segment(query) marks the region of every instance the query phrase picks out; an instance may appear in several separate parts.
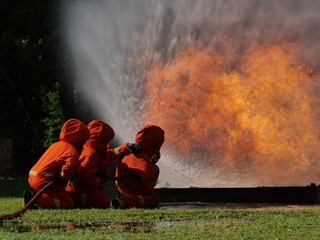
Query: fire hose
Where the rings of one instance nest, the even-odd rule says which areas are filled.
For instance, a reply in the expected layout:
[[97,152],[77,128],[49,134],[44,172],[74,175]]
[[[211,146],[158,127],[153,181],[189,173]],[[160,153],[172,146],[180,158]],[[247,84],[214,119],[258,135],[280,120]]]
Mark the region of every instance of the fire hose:
[[18,217],[31,207],[38,199],[41,195],[55,184],[55,181],[52,181],[48,183],[38,192],[37,193],[23,208],[16,212],[10,214],[2,215],[0,217],[0,221],[2,220],[15,218]]

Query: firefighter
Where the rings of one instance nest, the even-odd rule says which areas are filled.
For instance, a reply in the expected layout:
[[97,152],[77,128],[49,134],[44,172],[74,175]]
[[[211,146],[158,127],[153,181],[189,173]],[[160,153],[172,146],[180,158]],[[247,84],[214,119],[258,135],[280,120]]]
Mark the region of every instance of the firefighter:
[[87,125],[90,132],[90,137],[85,144],[83,150],[79,159],[80,163],[80,170],[78,175],[78,179],[71,180],[69,181],[66,189],[72,197],[75,203],[76,207],[83,208],[108,208],[110,205],[110,201],[104,190],[108,179],[112,178],[111,170],[105,165],[111,164],[118,160],[121,157],[131,152],[135,153],[141,151],[141,149],[137,144],[125,143],[114,149],[109,149],[109,145],[115,134],[112,128],[106,123],[100,120],[94,120]]
[[[35,191],[39,191],[48,183],[54,180],[57,183],[39,197],[36,204],[39,208],[63,208],[65,209],[73,207],[73,202],[67,191],[66,192],[63,184],[73,177],[74,177],[78,170],[79,166],[79,156],[81,152],[82,146],[85,143],[89,136],[89,131],[86,125],[77,119],[70,119],[64,124],[60,133],[59,141],[51,145],[32,168],[29,173],[28,181],[30,185]],[[33,193],[29,191],[25,191],[24,194],[25,204],[33,197]]]
[[136,134],[135,142],[142,147],[142,151],[138,154],[131,154],[126,156],[121,160],[119,162],[116,169],[117,185],[119,191],[123,196],[112,200],[112,206],[115,208],[129,208],[133,207],[142,208],[153,208],[158,206],[159,200],[158,196],[154,190],[160,171],[158,166],[156,164],[160,157],[160,149],[164,141],[164,132],[160,127],[153,125],[146,125]]

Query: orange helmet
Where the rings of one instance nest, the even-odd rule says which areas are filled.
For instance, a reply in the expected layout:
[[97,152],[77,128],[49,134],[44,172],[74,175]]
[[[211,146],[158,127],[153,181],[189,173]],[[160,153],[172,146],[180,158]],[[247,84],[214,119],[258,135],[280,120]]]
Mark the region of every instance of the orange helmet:
[[159,127],[154,125],[148,124],[150,125],[145,125],[137,134],[135,140],[135,142],[141,146],[143,150],[147,152],[149,156],[153,156],[155,154],[159,154],[160,150],[161,147],[164,142],[164,131]]
[[87,139],[88,139],[90,134],[88,129],[86,125],[84,123],[77,119],[69,119],[63,126],[61,131],[60,134],[59,140],[60,140],[78,145],[85,143]]
[[88,124],[88,128],[90,132],[90,142],[94,143],[98,143],[105,144],[109,142],[114,138],[115,134],[113,129],[106,123],[100,120],[93,120]]

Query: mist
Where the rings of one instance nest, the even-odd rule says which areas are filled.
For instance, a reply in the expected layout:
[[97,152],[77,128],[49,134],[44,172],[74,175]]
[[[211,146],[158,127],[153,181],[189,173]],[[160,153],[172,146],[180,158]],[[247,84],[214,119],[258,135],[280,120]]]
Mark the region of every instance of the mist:
[[[107,122],[116,132],[116,140],[120,142],[133,142],[136,134],[146,123],[150,123],[157,118],[146,118],[146,108],[154,104],[152,99],[157,99],[159,92],[170,87],[164,85],[147,94],[145,88],[152,66],[156,65],[160,68],[173,62],[177,55],[196,41],[205,49],[209,48],[216,53],[224,57],[223,70],[226,74],[243,71],[239,66],[248,52],[254,52],[259,45],[276,45],[284,42],[295,45],[285,50],[287,54],[294,57],[313,70],[313,75],[304,93],[310,97],[309,104],[313,108],[312,125],[307,128],[306,132],[317,128],[319,121],[319,89],[318,72],[320,65],[320,31],[319,1],[276,1],[231,0],[211,1],[199,0],[195,1],[181,0],[170,1],[132,0],[96,1],[74,1],[62,10],[67,21],[65,34],[68,47],[66,51],[71,55],[75,68],[70,70],[78,81],[82,97],[89,102],[101,120]],[[159,162],[161,172],[158,186],[181,187],[205,187],[307,185],[312,181],[318,184],[320,179],[319,153],[320,148],[318,138],[308,147],[303,146],[299,147],[309,159],[309,165],[302,170],[298,170],[289,178],[285,177],[276,179],[270,166],[255,163],[242,168],[220,164],[221,160],[218,155],[208,149],[195,151],[187,156],[176,150],[178,144],[170,135],[171,127],[161,126],[166,133],[166,141],[161,150],[162,156]],[[253,165],[265,168],[266,172],[253,172]],[[179,127],[180,121],[172,118],[173,126]],[[274,167],[286,169],[286,164],[279,164]],[[262,156],[261,161],[268,157]],[[258,154],[252,158],[259,158]]]

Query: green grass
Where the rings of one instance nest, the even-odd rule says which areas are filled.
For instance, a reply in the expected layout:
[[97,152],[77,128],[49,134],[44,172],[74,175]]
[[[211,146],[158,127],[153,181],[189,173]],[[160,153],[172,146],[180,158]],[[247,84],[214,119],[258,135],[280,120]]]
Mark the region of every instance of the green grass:
[[[190,209],[186,210],[172,209],[158,209],[154,210],[132,209],[125,210],[101,209],[46,210],[30,210],[17,219],[5,220],[0,224],[0,239],[124,239],[246,239],[320,239],[320,208],[312,208],[310,209],[270,210],[261,210],[222,209],[218,210],[210,209]],[[23,207],[23,199],[16,197],[1,197],[0,202],[0,215],[13,212]]]

